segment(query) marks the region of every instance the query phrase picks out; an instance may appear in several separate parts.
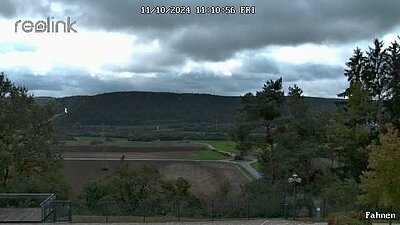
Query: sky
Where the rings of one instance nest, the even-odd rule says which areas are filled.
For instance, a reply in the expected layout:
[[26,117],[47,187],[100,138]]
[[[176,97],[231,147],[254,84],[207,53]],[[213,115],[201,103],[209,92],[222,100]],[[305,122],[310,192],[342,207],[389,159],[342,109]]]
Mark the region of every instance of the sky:
[[[92,95],[106,92],[125,91],[144,91],[190,93],[205,93],[218,95],[237,96],[260,90],[266,81],[282,77],[286,93],[288,86],[296,84],[302,88],[306,96],[335,97],[347,87],[347,81],[343,74],[345,64],[356,47],[367,50],[375,37],[381,39],[387,44],[395,40],[400,32],[400,1],[393,0],[217,0],[55,0],[0,0],[0,68],[14,83],[25,86],[36,96],[47,96],[58,97],[76,95]],[[40,33],[36,32],[25,33],[17,22],[46,20],[47,16],[53,21],[65,21],[67,17],[76,22],[73,27],[77,32]],[[141,6],[157,7],[182,6],[190,7],[191,15],[173,15],[141,14]],[[237,14],[204,15],[195,13],[197,6],[234,6]],[[241,6],[255,6],[255,14],[247,15],[239,12]]]

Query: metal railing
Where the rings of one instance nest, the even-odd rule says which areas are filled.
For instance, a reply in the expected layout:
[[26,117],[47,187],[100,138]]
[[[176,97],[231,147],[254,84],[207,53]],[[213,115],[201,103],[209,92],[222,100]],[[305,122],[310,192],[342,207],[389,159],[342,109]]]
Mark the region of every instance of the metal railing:
[[44,201],[40,203],[41,211],[41,222],[54,222],[56,221],[55,212],[55,206],[54,208],[55,200],[56,198],[54,194],[49,195]]
[[[2,208],[4,212],[10,215],[3,215],[5,219],[1,220],[0,218],[0,223],[21,222],[41,223],[48,222],[72,222],[72,203],[69,201],[62,201],[56,200],[56,195],[49,193],[0,193],[0,211]],[[28,217],[23,214],[25,213],[30,215]]]

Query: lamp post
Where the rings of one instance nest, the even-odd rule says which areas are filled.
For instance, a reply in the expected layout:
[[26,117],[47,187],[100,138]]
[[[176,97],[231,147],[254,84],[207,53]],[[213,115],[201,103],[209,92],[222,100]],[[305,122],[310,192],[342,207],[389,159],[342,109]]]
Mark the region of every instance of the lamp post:
[[297,184],[300,184],[302,179],[298,177],[299,176],[295,173],[294,173],[291,178],[288,179],[289,183],[293,183],[293,220],[296,220],[297,214],[297,209],[296,202],[297,204],[296,193],[296,188]]

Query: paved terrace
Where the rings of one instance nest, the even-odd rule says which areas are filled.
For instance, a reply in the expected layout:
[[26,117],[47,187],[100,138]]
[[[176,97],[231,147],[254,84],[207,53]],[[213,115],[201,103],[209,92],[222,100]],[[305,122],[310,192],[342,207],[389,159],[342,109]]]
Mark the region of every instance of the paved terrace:
[[0,222],[4,222],[21,221],[28,221],[30,222],[41,221],[41,209],[39,208],[0,208]]
[[[326,223],[313,223],[307,222],[309,223],[297,222],[290,221],[276,220],[242,220],[238,221],[220,221],[198,222],[175,222],[153,223],[74,223],[77,225],[307,225],[311,224],[318,225],[326,225]],[[31,224],[34,225],[38,225],[36,224]],[[23,225],[27,225],[26,223]]]

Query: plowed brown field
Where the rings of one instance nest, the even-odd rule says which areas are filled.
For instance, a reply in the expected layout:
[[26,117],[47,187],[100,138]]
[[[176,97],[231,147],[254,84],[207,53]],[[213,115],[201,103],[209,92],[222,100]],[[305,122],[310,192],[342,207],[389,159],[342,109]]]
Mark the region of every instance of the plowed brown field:
[[[210,198],[215,195],[217,187],[227,181],[231,183],[233,189],[233,193],[240,193],[240,186],[248,182],[239,169],[233,164],[221,162],[183,161],[159,161],[155,160],[147,161],[134,161],[127,161],[133,169],[137,169],[146,164],[155,166],[165,177],[165,179],[176,179],[181,177],[189,181],[192,184],[191,191],[205,198]],[[63,162],[65,171],[67,172],[73,186],[75,195],[76,194],[80,193],[84,184],[91,179],[100,176],[106,175],[121,162],[116,160],[106,162],[109,169],[108,171],[101,170],[104,165],[104,160],[69,160]]]

